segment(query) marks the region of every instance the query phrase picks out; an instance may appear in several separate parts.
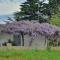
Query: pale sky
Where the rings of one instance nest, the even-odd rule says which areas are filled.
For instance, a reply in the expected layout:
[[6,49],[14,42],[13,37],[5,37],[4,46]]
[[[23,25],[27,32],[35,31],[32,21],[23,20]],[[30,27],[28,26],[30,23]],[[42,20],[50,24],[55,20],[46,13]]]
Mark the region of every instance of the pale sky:
[[[0,0],[0,15],[13,14],[11,13],[21,10],[19,8],[21,7],[19,5],[27,0]],[[44,1],[47,2],[47,0]],[[41,1],[42,0],[40,0],[40,1]]]
[[[21,10],[19,8],[21,7],[19,5],[27,0],[0,0],[0,16],[5,15],[9,15],[15,12]],[[0,19],[0,24],[5,23],[4,21]],[[47,1],[48,0],[44,1],[47,2]],[[41,1],[42,0],[40,0],[40,1]]]
[[0,0],[0,15],[12,14],[14,12],[19,11],[20,6],[19,5],[25,1],[27,0]]

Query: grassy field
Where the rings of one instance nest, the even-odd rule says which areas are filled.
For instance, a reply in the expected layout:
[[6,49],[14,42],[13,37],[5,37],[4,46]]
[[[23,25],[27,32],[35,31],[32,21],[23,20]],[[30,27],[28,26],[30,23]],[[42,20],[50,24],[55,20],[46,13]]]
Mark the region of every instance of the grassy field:
[[28,49],[24,48],[17,48],[17,50],[14,46],[14,48],[6,47],[1,47],[0,50],[0,60],[60,60],[60,51],[58,50],[50,50],[52,51],[44,50],[32,49],[26,48]]

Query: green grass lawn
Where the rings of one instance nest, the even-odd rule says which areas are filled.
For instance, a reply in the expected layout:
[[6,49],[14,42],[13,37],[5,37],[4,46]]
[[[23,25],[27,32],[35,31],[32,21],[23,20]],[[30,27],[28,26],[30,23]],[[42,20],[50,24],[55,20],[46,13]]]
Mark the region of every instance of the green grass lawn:
[[30,49],[17,49],[11,48],[13,49],[7,48],[3,47],[5,48],[0,48],[0,60],[60,60],[60,51],[53,50],[51,51],[44,50]]

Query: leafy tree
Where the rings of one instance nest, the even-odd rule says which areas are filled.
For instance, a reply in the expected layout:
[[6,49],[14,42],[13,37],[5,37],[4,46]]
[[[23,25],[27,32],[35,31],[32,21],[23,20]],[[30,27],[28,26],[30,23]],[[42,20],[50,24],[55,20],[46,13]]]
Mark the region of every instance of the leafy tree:
[[25,18],[24,19],[26,18],[30,20],[31,20],[35,19],[34,14],[35,16],[35,12],[37,9],[37,5],[34,3],[37,3],[38,0],[27,0],[26,2],[22,3],[23,4],[19,6],[21,6],[21,12],[19,12],[15,13],[15,16],[18,17],[18,21],[20,17],[21,18]]
[[[48,0],[49,2],[50,3],[45,3],[44,4],[45,0],[43,0],[39,2],[39,0],[27,0],[26,2],[22,3],[23,4],[19,6],[21,6],[21,11],[19,12],[17,12],[13,15],[15,15],[15,18],[17,21],[22,20],[27,20],[25,19],[30,20],[39,20],[40,24],[42,22],[47,22],[52,16],[52,15],[56,14],[59,9],[58,8],[60,1],[58,0]],[[38,7],[39,5],[39,9]],[[39,11],[38,12],[38,10],[39,10]]]
[[[48,5],[46,3],[43,3],[44,2],[44,0],[39,2],[39,0],[27,0],[26,2],[22,3],[22,5],[20,5],[21,6],[21,12],[17,12],[15,13],[15,17],[17,21],[21,20],[21,19],[28,19],[28,20],[38,20],[38,14],[39,14],[39,18],[41,22],[41,18],[43,20],[42,18],[44,17],[41,16],[46,13],[44,13],[44,10],[46,7]],[[38,8],[38,4],[39,4],[39,8]],[[39,12],[38,12],[38,9],[39,9]],[[41,12],[39,13],[39,12]],[[42,14],[41,14],[42,13]],[[44,16],[45,16],[45,15]]]

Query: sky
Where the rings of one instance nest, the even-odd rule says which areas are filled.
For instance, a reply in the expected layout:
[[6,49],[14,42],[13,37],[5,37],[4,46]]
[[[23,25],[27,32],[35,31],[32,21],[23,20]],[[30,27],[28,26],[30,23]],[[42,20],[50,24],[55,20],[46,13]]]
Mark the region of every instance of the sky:
[[[8,20],[6,19],[7,15],[9,16],[13,14],[14,12],[19,11],[20,11],[20,6],[18,6],[27,0],[0,0],[0,23],[6,23],[4,21],[5,19]],[[48,0],[44,1],[47,2],[47,1]],[[41,1],[42,0],[40,0],[40,1]]]
[[27,0],[0,0],[0,15],[4,15],[11,14],[14,12],[21,10],[19,8],[21,7],[19,5]]
[[[0,15],[4,15],[11,14],[14,12],[21,10],[19,8],[21,7],[19,5],[27,0],[0,0]],[[47,2],[47,0],[44,1]]]

